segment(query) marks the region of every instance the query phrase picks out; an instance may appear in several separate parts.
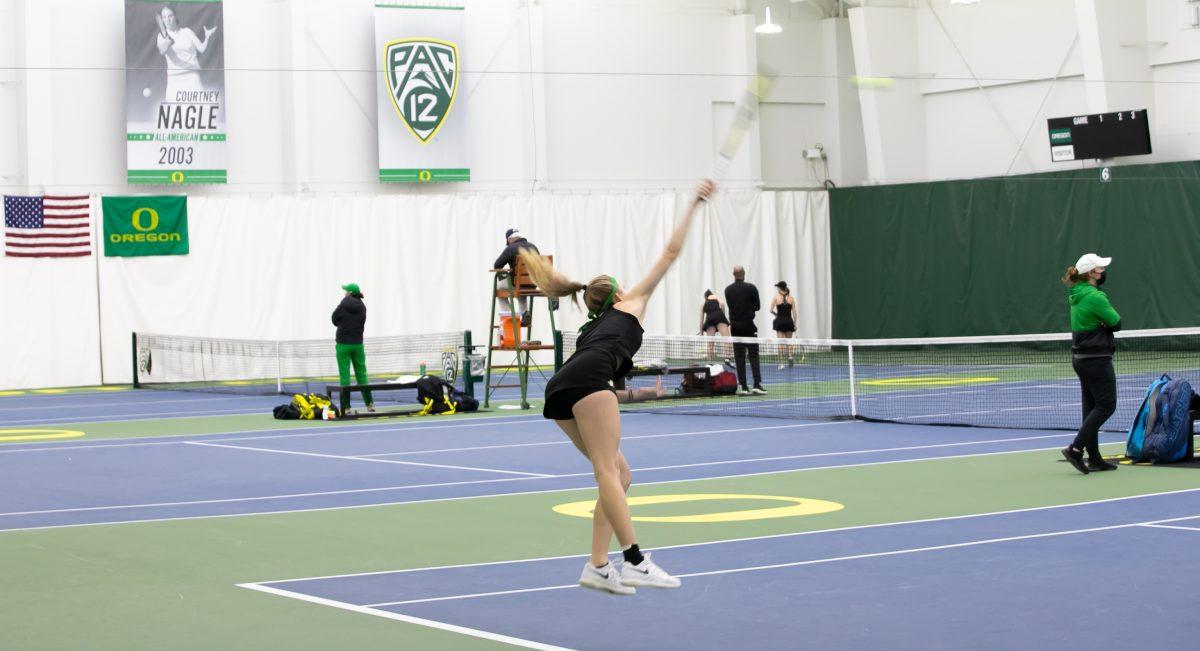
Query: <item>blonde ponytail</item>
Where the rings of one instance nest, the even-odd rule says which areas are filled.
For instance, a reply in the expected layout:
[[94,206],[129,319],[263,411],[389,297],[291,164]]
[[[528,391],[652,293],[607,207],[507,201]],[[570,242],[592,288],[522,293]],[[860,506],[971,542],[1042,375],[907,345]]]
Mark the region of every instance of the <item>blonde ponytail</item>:
[[554,268],[549,259],[534,253],[526,249],[519,252],[519,258],[535,284],[546,295],[557,298],[569,296],[575,305],[579,307],[578,293],[584,292],[584,306],[590,311],[595,311],[603,308],[615,292],[612,278],[604,275],[597,276],[586,284],[576,282],[569,279]]
[[556,270],[547,258],[533,253],[526,248],[519,253],[520,259],[534,282],[541,291],[549,296],[556,298],[570,296],[572,301],[577,305],[579,304],[577,293],[586,289],[586,285],[572,281]]

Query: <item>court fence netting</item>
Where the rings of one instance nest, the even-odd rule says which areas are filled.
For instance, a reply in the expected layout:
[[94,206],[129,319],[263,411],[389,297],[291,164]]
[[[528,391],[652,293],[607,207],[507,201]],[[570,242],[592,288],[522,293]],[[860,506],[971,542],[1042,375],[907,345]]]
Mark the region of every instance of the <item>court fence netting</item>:
[[[287,395],[299,393],[325,394],[327,386],[340,383],[333,339],[293,340],[254,340],[134,333],[132,340],[135,388],[198,391],[239,395]],[[427,334],[364,338],[364,346],[367,369],[372,382],[385,382],[427,374],[442,376],[461,388],[464,383],[461,364],[470,350],[470,335],[464,331]],[[414,402],[415,391],[375,391],[375,401]]]
[[[1025,429],[1074,430],[1081,424],[1081,389],[1073,369],[1070,333],[1009,336],[860,340],[823,340],[645,335],[628,387],[661,387],[666,393],[665,399],[627,405],[626,409],[674,414],[729,415],[807,419],[847,419],[928,425],[946,425]],[[1108,431],[1127,431],[1143,401],[1147,386],[1164,373],[1200,386],[1200,328],[1116,332],[1117,351],[1113,358],[1118,390],[1116,411],[1103,428]],[[706,395],[699,369],[710,367],[709,372],[735,369],[736,349],[744,347],[745,355],[758,348],[763,395]],[[564,334],[564,358],[573,353],[576,334]],[[747,384],[753,385],[751,367],[746,363]],[[686,385],[687,368],[696,377]]]
[[[1081,420],[1081,391],[1072,366],[1070,333],[1027,335],[864,340],[751,338],[645,335],[628,387],[662,387],[664,399],[626,405],[625,409],[653,413],[843,420],[848,419],[928,425],[947,425],[1025,429],[1075,430]],[[203,391],[243,395],[325,393],[325,386],[339,383],[333,340],[264,341],[134,333],[134,384],[140,388]],[[1200,386],[1200,328],[1118,331],[1114,365],[1118,390],[1116,410],[1103,429],[1126,432],[1143,400],[1147,386],[1163,374]],[[465,390],[464,373],[471,349],[469,331],[366,338],[366,360],[372,383],[407,378],[424,373],[444,376]],[[762,395],[713,394],[703,383],[717,373],[734,370],[737,348],[759,352]],[[559,338],[563,360],[574,352],[577,334],[565,332]],[[400,391],[380,393],[376,400],[410,402],[414,396]],[[750,363],[746,364],[747,383],[753,385]]]

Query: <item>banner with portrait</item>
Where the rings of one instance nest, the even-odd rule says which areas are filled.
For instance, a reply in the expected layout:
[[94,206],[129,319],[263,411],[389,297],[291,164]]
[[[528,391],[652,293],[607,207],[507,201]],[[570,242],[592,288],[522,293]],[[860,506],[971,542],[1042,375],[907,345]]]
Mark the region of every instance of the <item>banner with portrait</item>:
[[125,0],[125,23],[127,144],[127,180],[131,184],[227,183],[226,118],[223,42],[223,6],[220,0],[193,0],[177,1]]
[[375,60],[381,62],[377,83],[379,177],[381,182],[404,183],[470,181],[467,142],[466,94],[460,75],[462,56],[464,8],[460,6],[415,6],[415,1],[402,5],[376,4],[375,14],[376,42]]

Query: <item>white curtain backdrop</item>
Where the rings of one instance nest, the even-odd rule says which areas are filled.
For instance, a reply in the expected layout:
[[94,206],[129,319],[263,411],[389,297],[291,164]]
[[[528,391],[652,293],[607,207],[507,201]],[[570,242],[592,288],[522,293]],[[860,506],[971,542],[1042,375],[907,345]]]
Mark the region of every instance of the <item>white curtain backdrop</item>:
[[0,362],[0,390],[24,388],[94,385],[100,383],[100,343],[97,314],[95,257],[61,258],[23,258],[0,256],[0,339],[6,343]]
[[[629,284],[638,280],[658,255],[689,197],[685,193],[589,193],[189,197],[190,255],[182,256],[23,261],[5,259],[0,267],[0,287],[6,298],[0,328],[12,348],[0,374],[0,388],[67,386],[99,383],[102,348],[104,382],[123,383],[131,380],[130,333],[134,331],[235,338],[290,339],[333,337],[330,315],[347,281],[360,283],[368,308],[367,337],[472,329],[476,343],[487,343],[492,263],[502,250],[504,230],[516,226],[569,276],[584,282],[602,272]],[[681,257],[651,301],[645,326],[652,333],[694,334],[698,329],[703,290],[723,291],[735,264],[742,264],[761,293],[760,333],[770,336],[769,303],[777,280],[787,280],[799,307],[798,337],[829,337],[831,330],[828,202],[825,192],[722,192],[702,210]],[[557,315],[560,329],[576,329],[586,316],[566,301]],[[535,306],[535,335],[550,341],[543,303]],[[99,276],[100,318],[96,318],[96,266]],[[93,210],[99,223],[99,197],[93,197]]]

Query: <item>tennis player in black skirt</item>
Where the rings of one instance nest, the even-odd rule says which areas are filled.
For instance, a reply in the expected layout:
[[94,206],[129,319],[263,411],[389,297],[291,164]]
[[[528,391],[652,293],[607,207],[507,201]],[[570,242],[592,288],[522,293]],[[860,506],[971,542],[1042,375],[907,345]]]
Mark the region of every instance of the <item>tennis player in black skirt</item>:
[[[626,289],[612,276],[601,275],[584,284],[567,279],[540,256],[524,250],[520,255],[537,286],[551,297],[570,296],[574,301],[580,291],[590,316],[577,340],[576,351],[546,385],[544,417],[554,420],[592,464],[600,495],[594,510],[591,554],[579,580],[581,586],[622,594],[633,594],[636,587],[678,588],[680,581],[656,565],[639,547],[625,495],[632,479],[628,464],[619,449],[621,428],[618,404],[661,397],[662,389],[614,390],[612,382],[624,377],[632,369],[632,359],[640,348],[644,332],[641,323],[649,297],[680,254],[697,209],[716,189],[712,181],[702,181],[659,258],[643,280]],[[614,532],[624,554],[619,573],[608,559],[608,550]]]

